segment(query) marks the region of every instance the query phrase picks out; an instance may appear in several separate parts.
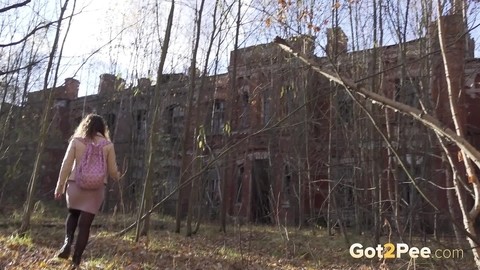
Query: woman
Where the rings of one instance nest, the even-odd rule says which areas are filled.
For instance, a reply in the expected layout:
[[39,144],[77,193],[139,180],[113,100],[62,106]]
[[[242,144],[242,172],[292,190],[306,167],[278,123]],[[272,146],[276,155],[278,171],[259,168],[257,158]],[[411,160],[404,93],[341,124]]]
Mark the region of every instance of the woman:
[[[116,180],[120,179],[120,174],[117,168],[114,147],[110,141],[108,128],[104,120],[101,116],[94,114],[88,114],[81,122],[75,131],[71,139],[64,158],[62,164],[58,180],[55,191],[55,199],[59,201],[66,190],[66,200],[69,213],[66,220],[66,227],[64,244],[58,252],[57,257],[65,259],[69,258],[75,231],[77,227],[79,229],[72,259],[74,269],[80,265],[81,258],[88,241],[91,225],[94,218],[98,212],[104,199],[105,191],[105,185],[98,189],[90,190],[79,188],[75,181],[75,169],[80,163],[83,155],[86,149],[85,143],[92,142],[96,144],[100,143],[107,144],[102,148],[107,170],[109,176]],[[108,177],[105,177],[104,182],[106,185]]]

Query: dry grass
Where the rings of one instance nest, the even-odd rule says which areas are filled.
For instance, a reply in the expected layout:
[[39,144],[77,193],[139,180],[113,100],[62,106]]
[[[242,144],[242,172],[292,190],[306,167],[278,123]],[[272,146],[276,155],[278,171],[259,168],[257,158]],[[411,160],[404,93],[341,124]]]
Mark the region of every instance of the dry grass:
[[[188,237],[172,232],[174,223],[170,218],[154,217],[152,223],[153,229],[148,237],[143,237],[137,244],[133,240],[133,236],[129,234],[121,238],[114,235],[133,220],[129,217],[98,216],[95,220],[91,238],[85,254],[81,269],[256,269],[354,269],[358,270],[391,269],[473,269],[471,255],[459,260],[434,260],[420,259],[415,261],[406,259],[396,260],[388,260],[384,263],[378,259],[353,259],[350,255],[344,239],[341,235],[329,236],[322,228],[298,230],[284,227],[243,225],[239,227],[229,226],[227,233],[220,233],[216,224],[208,224],[202,225],[198,234]],[[0,264],[0,269],[64,269],[68,266],[67,261],[53,258],[62,241],[63,233],[63,218],[36,215],[33,221],[31,232],[23,238],[12,236],[18,224],[17,219],[0,220]],[[372,240],[368,235],[350,237],[351,243],[356,242],[369,246]]]

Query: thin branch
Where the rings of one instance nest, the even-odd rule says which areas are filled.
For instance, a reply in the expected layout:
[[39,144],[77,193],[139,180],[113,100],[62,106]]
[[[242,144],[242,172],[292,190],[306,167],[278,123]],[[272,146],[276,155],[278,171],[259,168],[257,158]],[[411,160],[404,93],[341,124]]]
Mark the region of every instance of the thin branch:
[[57,23],[57,21],[53,21],[43,25],[41,24],[37,25],[31,32],[26,35],[21,39],[20,40],[5,44],[0,44],[0,48],[2,48],[17,45],[25,41],[31,36],[33,35],[38,31],[42,29],[47,28],[56,23]]
[[12,9],[18,8],[26,5],[32,1],[30,0],[26,0],[26,1],[11,5],[12,6],[3,7],[5,8],[0,8],[0,13],[2,13]]
[[299,52],[294,52],[286,40],[276,36],[274,42],[278,44],[282,49],[291,54],[309,66],[312,70],[333,82],[345,88],[346,90],[351,91],[369,100],[373,104],[380,106],[386,107],[390,109],[412,117],[430,129],[440,134],[453,142],[463,151],[465,151],[466,156],[474,162],[479,169],[480,167],[480,152],[463,137],[458,135],[452,130],[444,125],[436,118],[414,107],[401,103],[379,94],[369,91],[361,84],[356,83],[352,80],[345,77],[341,78],[335,75],[331,72],[323,69],[317,64],[306,56]]
[[3,71],[0,71],[0,76],[2,76],[4,75],[18,72],[24,69],[32,68],[33,67],[41,62],[43,61],[41,60],[48,59],[48,57],[43,58],[45,59],[40,60],[34,61],[25,66],[19,67],[15,69]]

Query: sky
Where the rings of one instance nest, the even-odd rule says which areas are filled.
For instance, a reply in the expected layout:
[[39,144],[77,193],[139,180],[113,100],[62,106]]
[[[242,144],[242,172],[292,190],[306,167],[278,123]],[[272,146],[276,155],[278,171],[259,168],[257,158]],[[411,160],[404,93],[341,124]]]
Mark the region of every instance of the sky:
[[[135,1],[131,0],[117,0],[113,1],[97,0],[76,1],[75,13],[64,48],[58,85],[62,83],[65,78],[74,77],[80,81],[80,96],[95,94],[98,88],[99,76],[104,73],[111,73],[126,79],[128,83],[135,82],[137,78],[146,77],[154,78],[160,52],[159,48],[158,35],[163,35],[166,19],[171,3],[167,0],[159,0],[159,17],[160,29],[156,31],[151,31],[151,25],[155,24],[154,6],[146,3],[155,3],[154,0]],[[190,62],[194,12],[193,12],[195,0],[177,1],[175,22],[167,61],[164,72],[185,72],[188,68]],[[275,27],[282,34],[282,26],[278,24],[269,29],[264,25],[265,16],[261,15],[260,0],[244,0],[245,5],[243,9],[245,25],[242,25],[241,36],[241,47],[256,44],[264,43],[273,40],[272,34]],[[36,10],[41,5],[47,5],[43,9],[46,18],[49,13],[58,14],[61,0],[34,0],[27,9]],[[221,54],[221,71],[225,71],[228,64],[230,52],[233,46],[231,38],[223,47]],[[322,8],[318,7],[315,15],[323,20],[331,15],[328,4],[320,1]],[[480,27],[477,27],[473,35],[476,39],[476,57],[480,56]],[[479,24],[479,3],[470,14],[473,25]],[[211,15],[204,18],[202,31],[204,35],[208,35]],[[349,22],[347,17],[343,16],[344,29],[349,37]],[[10,3],[17,0],[0,0],[0,6]],[[230,29],[234,24],[234,15],[229,15]],[[22,25],[12,25],[10,31],[15,32]],[[205,39],[200,45],[200,51],[205,50],[206,43]],[[233,35],[234,31],[226,29],[223,35]],[[318,34],[321,39],[325,34],[323,29]],[[357,1],[361,4],[368,5],[369,1]],[[275,7],[277,1],[273,1],[273,5],[263,1],[268,5]],[[72,0],[67,14],[71,14]],[[207,5],[211,5],[215,2],[207,0]],[[371,23],[367,17],[364,24]],[[211,12],[211,6],[204,9]],[[205,57],[201,51],[199,58]],[[257,6],[249,5],[255,1]],[[329,27],[328,21],[323,27]],[[19,16],[14,13],[8,16]],[[107,42],[115,37],[112,43]],[[62,27],[65,32],[66,23]],[[323,45],[324,41],[317,39]],[[29,23],[28,19],[25,24]]]
[[[115,31],[113,35],[120,31],[116,29],[111,29],[112,25],[108,18],[116,17],[112,15],[116,12],[122,12],[121,7],[125,5],[127,1],[116,0],[113,7],[110,1],[103,1],[89,0],[87,1],[78,1],[80,5],[76,7],[78,14],[74,16],[65,45],[63,62],[64,60],[65,69],[62,73],[62,77],[66,78],[73,76],[81,82],[79,95],[82,96],[96,93],[100,75],[107,70],[109,57],[105,52],[109,46],[107,44],[112,32]],[[100,47],[107,46],[92,56]]]
[[[159,0],[159,19],[160,30],[151,30],[156,23],[156,18],[153,10],[155,1],[116,0],[114,5],[109,1],[88,0],[76,7],[78,14],[74,17],[65,47],[63,64],[66,68],[62,70],[60,81],[75,74],[75,78],[81,82],[79,96],[97,93],[99,76],[104,73],[114,74],[127,80],[127,84],[136,82],[137,78],[146,77],[154,79],[160,56],[160,44],[158,40],[158,36],[163,39],[164,32],[171,1]],[[192,47],[195,0],[176,1],[175,12],[175,19],[168,53],[164,73],[172,73],[187,72],[190,63]],[[208,12],[212,11],[211,5],[216,2],[207,0],[204,10],[207,14],[202,21],[202,30],[206,36],[210,28],[212,18]],[[221,54],[220,72],[225,72],[228,64],[231,49],[234,45],[226,43]],[[203,59],[204,55],[201,51],[206,49],[207,42],[201,42],[199,50],[199,64]],[[243,12],[250,13],[252,9],[245,0]],[[77,72],[79,66],[85,59],[89,59],[84,66]],[[102,50],[89,58],[89,56],[101,46]],[[112,37],[116,37],[112,44],[107,44]],[[234,32],[230,30],[227,34],[232,36]],[[233,22],[235,18],[231,15],[229,19]]]
[[[65,58],[64,62],[65,68],[62,74],[64,79],[75,74],[75,78],[81,82],[79,96],[96,93],[99,81],[99,76],[104,73],[111,73],[126,79],[127,83],[134,82],[139,78],[144,77],[155,78],[158,62],[160,45],[158,41],[158,37],[149,30],[155,22],[155,17],[151,5],[146,5],[144,1],[117,0],[113,6],[111,1],[101,1],[89,0],[76,7],[79,14],[74,17],[65,47],[64,54]],[[165,72],[183,72],[187,70],[190,62],[191,40],[191,27],[193,16],[193,8],[178,1],[175,8],[175,23],[170,44],[169,55],[165,68]],[[163,37],[163,30],[170,7],[169,1],[159,1],[159,19],[162,30],[157,32]],[[78,66],[88,58],[88,61],[79,70]],[[98,52],[91,54],[100,48],[103,48]],[[114,41],[108,44],[114,36]]]
[[[136,81],[136,77],[154,77],[157,62],[151,60],[152,56],[159,55],[159,45],[156,37],[142,27],[132,28],[127,27],[134,24],[149,25],[154,24],[154,13],[150,10],[152,7],[143,3],[155,1],[138,1],[124,0],[108,1],[88,0],[78,2],[76,9],[78,14],[74,17],[67,41],[65,45],[64,60],[65,69],[62,73],[63,78],[70,77],[75,73],[75,78],[81,81],[80,95],[87,95],[96,93],[98,85],[99,76],[103,73],[112,73],[130,81]],[[194,0],[177,1],[175,26],[169,51],[169,57],[164,72],[183,72],[188,69],[192,38],[193,6]],[[160,23],[165,24],[168,11],[170,7],[169,1],[160,1]],[[476,38],[476,56],[479,57],[480,45],[480,27],[477,27],[472,35]],[[479,7],[475,6],[470,15],[472,25],[479,25],[478,19]],[[136,38],[140,38],[144,47],[139,48],[137,52],[131,52]],[[106,44],[114,36],[118,36],[112,44],[107,46],[90,58],[91,53]],[[223,53],[224,68],[228,63],[229,49]],[[89,60],[79,70],[79,65],[88,58]],[[253,40],[260,40],[260,38],[252,38],[251,32],[249,37]],[[244,12],[252,12],[247,8],[243,8]],[[233,43],[225,47],[232,48]],[[258,16],[253,19],[262,20]],[[347,33],[349,26],[345,25]],[[263,28],[258,28],[259,34]],[[387,44],[389,39],[385,36]],[[349,24],[345,17],[345,23]]]
[[[112,18],[115,10],[121,11],[128,1],[124,0],[115,0],[116,5],[112,5],[113,1],[91,0],[70,0],[64,17],[72,15],[73,4],[76,3],[75,14],[72,19],[63,50],[59,75],[56,85],[62,84],[65,78],[73,77],[81,81],[80,95],[90,94],[96,91],[99,75],[106,70],[105,65],[108,61],[108,55],[105,55],[105,50],[89,58],[92,53],[107,42],[111,31],[115,33],[116,29],[110,29],[112,25]],[[61,6],[65,2],[62,0],[33,0],[24,6],[1,13],[0,22],[0,43],[4,44],[20,40],[35,27],[57,19],[59,15]],[[50,53],[56,28],[50,27],[48,32],[44,31],[37,31],[35,35],[30,38],[27,47],[34,43],[39,55],[46,56]],[[43,80],[45,67],[44,63],[34,78],[30,80],[32,85],[30,91],[40,90],[43,86]],[[22,44],[0,50],[0,56],[20,55]],[[20,0],[0,0],[0,8],[6,7],[21,2]],[[67,32],[68,20],[63,20],[61,28],[63,35]],[[4,57],[1,62],[9,61],[10,58]],[[49,87],[54,84],[51,79]],[[89,59],[83,66],[82,63]],[[62,35],[60,42],[64,39]]]

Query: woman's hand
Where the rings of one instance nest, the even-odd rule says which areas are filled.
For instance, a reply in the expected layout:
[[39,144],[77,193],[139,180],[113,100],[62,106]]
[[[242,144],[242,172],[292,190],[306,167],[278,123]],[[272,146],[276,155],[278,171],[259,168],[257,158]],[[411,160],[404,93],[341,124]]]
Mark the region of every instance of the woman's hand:
[[54,197],[56,201],[57,200],[60,200],[61,199],[63,194],[61,193],[55,193]]
[[118,181],[125,177],[125,176],[127,172],[127,170],[126,170],[122,173],[121,171],[117,171],[117,176],[118,174],[117,181]]

